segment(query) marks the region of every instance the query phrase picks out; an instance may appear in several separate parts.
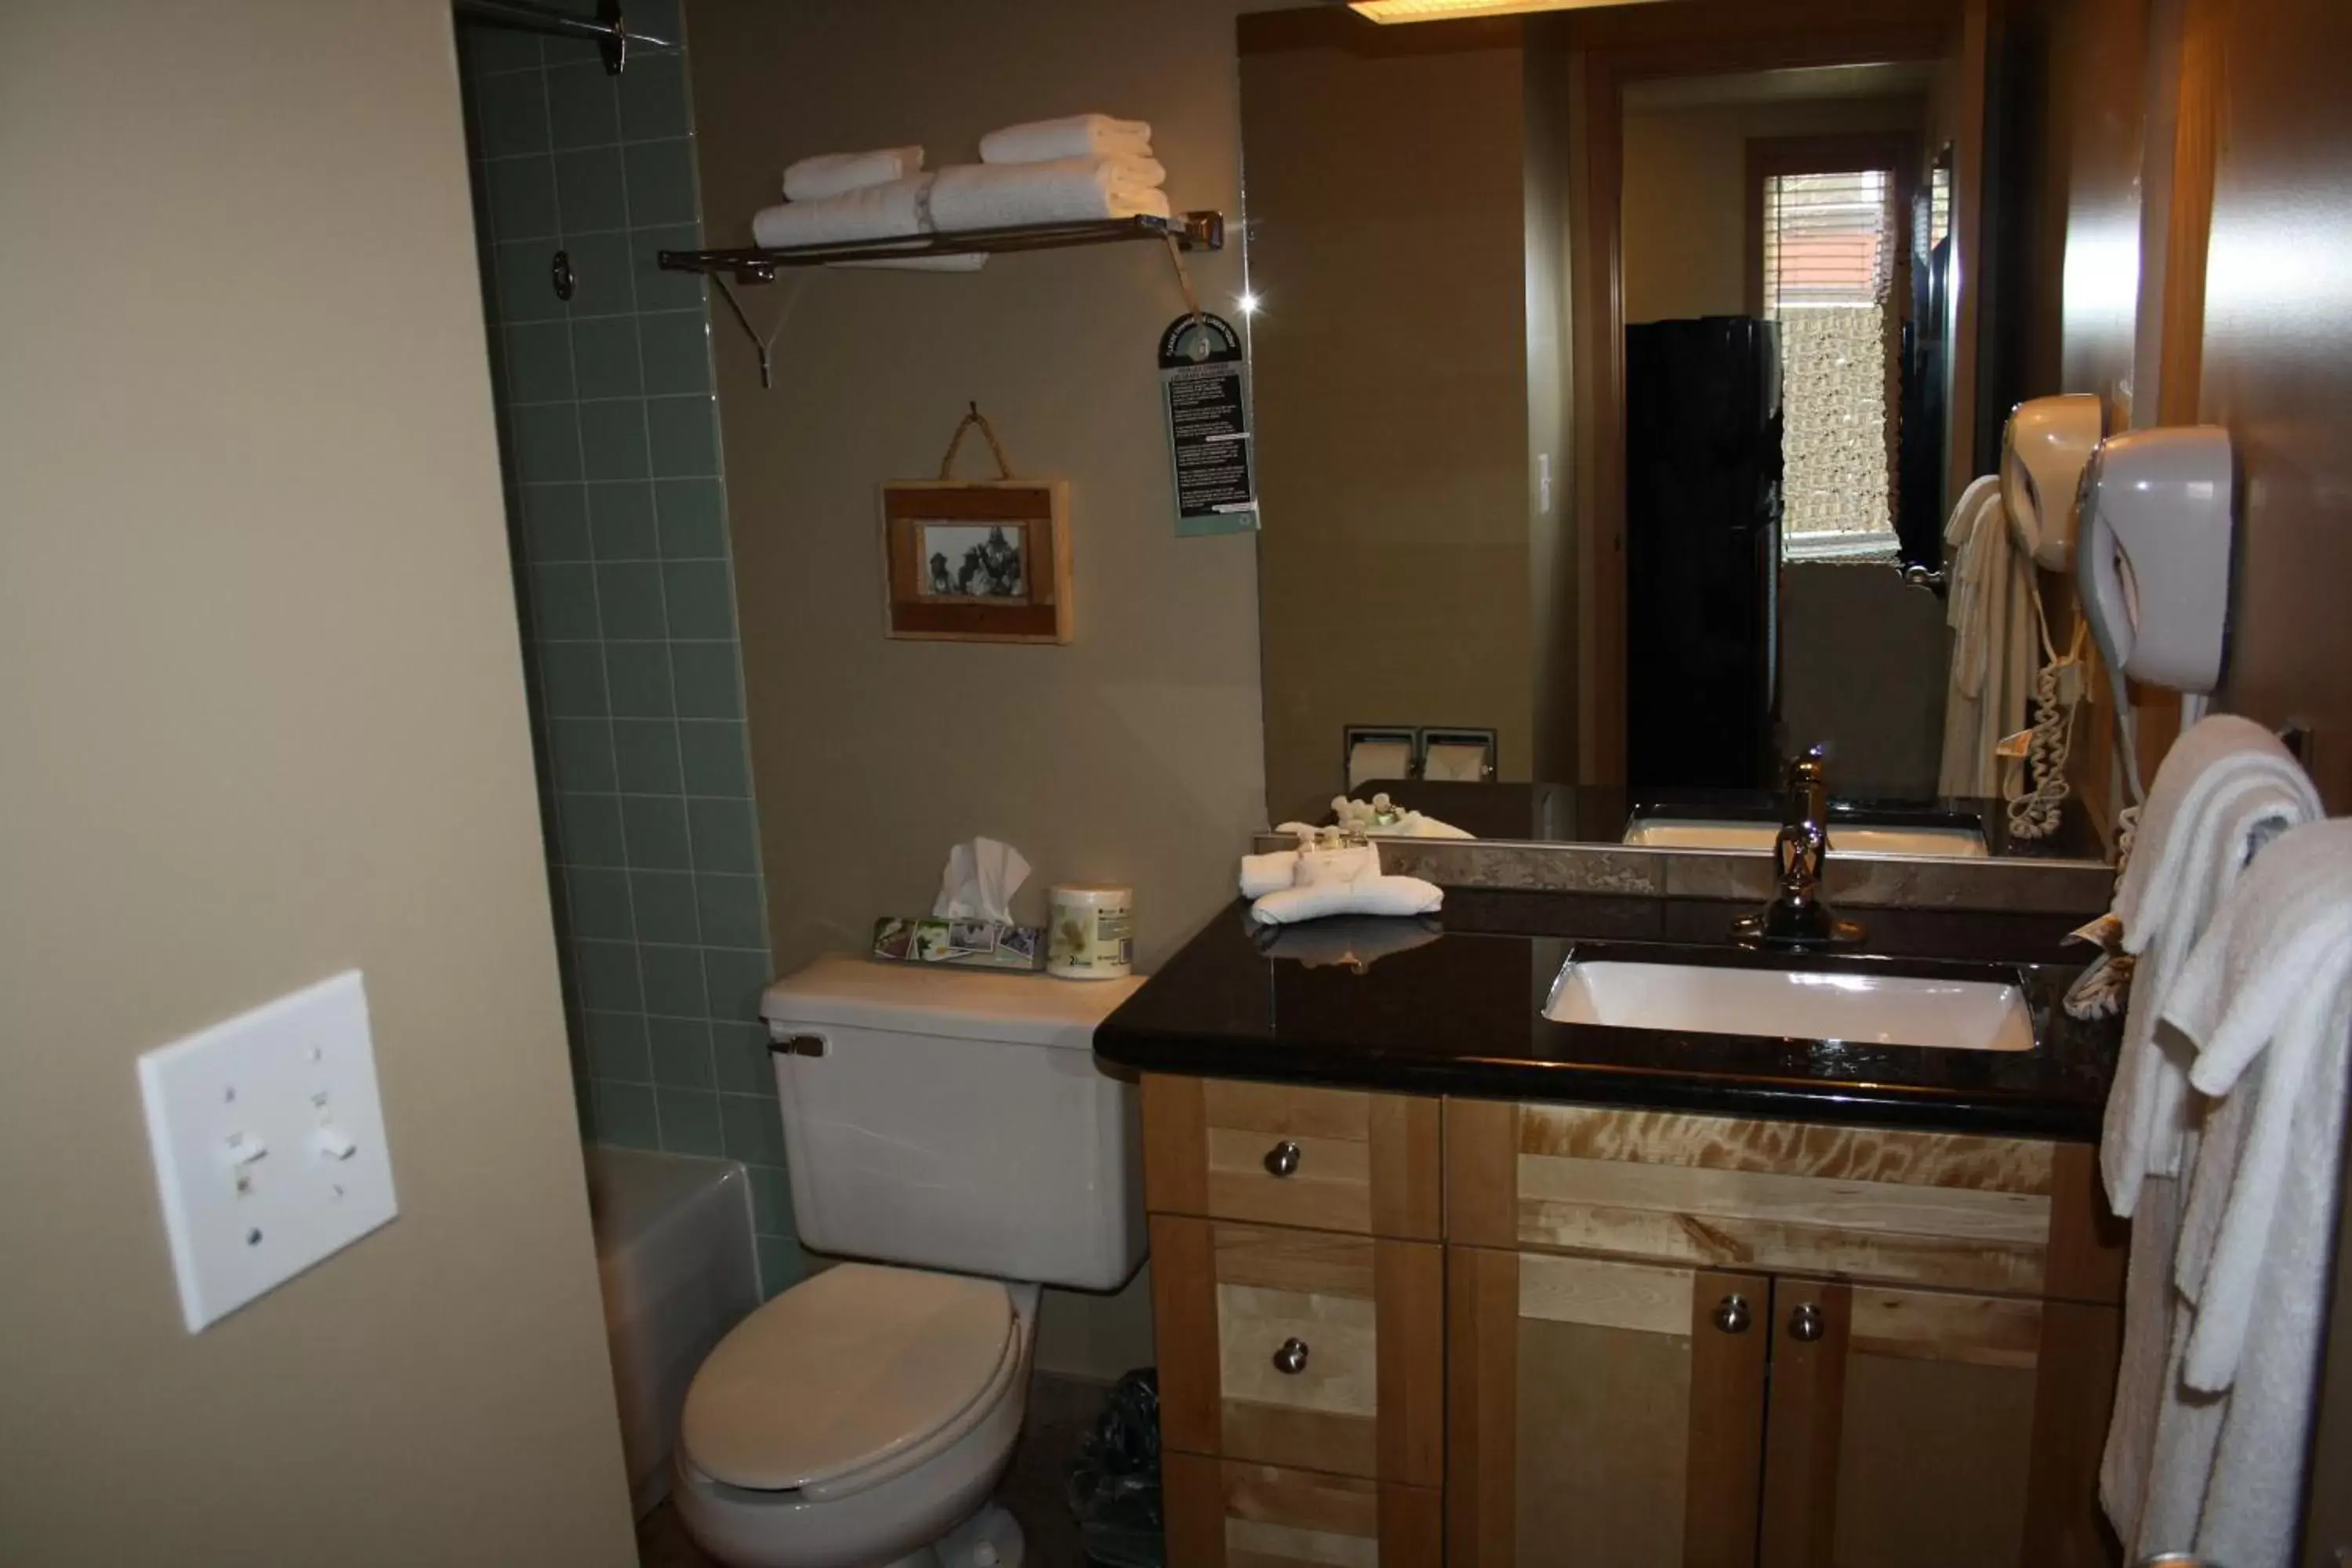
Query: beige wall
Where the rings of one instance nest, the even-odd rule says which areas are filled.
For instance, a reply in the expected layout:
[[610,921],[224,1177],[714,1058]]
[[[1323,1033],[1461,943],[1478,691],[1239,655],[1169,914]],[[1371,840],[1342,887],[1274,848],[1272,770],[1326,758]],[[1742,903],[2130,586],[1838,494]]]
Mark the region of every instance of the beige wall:
[[[1116,880],[1136,887],[1139,963],[1155,967],[1231,897],[1235,858],[1264,817],[1255,539],[1176,537],[1155,356],[1157,336],[1184,305],[1164,252],[1136,245],[995,258],[977,277],[824,272],[741,293],[762,329],[779,321],[774,390],[759,389],[752,353],[721,304],[712,309],[771,924],[781,966],[866,943],[877,915],[927,910],[950,844],[983,833],[1018,845],[1037,870],[1016,912],[1036,918],[1053,880]],[[713,244],[740,241],[787,161],[813,152],[921,141],[936,163],[971,161],[981,133],[1012,121],[1097,109],[1151,121],[1176,206],[1222,208],[1240,225],[1233,3],[1051,0],[1008,8],[887,0],[853,6],[692,0],[689,19],[706,226]],[[1066,647],[911,643],[883,637],[876,486],[931,474],[967,399],[978,399],[1022,472],[1071,481],[1076,642]],[[1046,1310],[1043,1365],[1109,1372],[1150,1359],[1143,1303],[1134,1290],[1096,1314],[1062,1297]],[[1239,245],[1192,263],[1203,305],[1229,313],[1242,277]]]
[[[13,13],[0,78],[0,1047],[8,1090],[0,1100],[0,1559],[12,1563],[620,1563],[634,1562],[560,1012],[492,426],[448,7],[438,0],[330,6],[225,0],[193,26],[162,26],[153,7],[95,1]],[[366,972],[402,1215],[393,1225],[195,1338],[182,1328],[132,1067],[141,1051],[353,964]]]
[[1748,139],[1918,129],[1925,120],[1924,100],[1907,97],[1837,99],[1629,110],[1624,116],[1622,256],[1624,320],[1629,323],[1747,312],[1747,237],[1746,142]]
[[1315,42],[1243,56],[1243,130],[1249,160],[1253,282],[1267,301],[1253,335],[1267,528],[1261,546],[1268,809],[1275,821],[1307,814],[1343,787],[1344,731],[1349,723],[1495,728],[1504,778],[1532,777],[1536,605],[1530,594],[1528,336],[1525,207],[1533,196],[1524,174],[1523,63],[1515,26],[1462,28],[1457,47],[1434,47],[1424,33],[1375,54]]

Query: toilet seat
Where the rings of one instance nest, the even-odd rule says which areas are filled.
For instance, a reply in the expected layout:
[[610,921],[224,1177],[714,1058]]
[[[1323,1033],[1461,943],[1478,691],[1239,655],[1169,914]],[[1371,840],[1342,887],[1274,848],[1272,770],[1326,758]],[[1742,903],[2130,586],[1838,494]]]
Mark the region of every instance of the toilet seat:
[[682,1415],[680,1443],[683,1457],[709,1479],[751,1492],[796,1491],[812,1502],[866,1489],[913,1468],[963,1435],[1003,1398],[1022,1354],[1013,1303],[1001,1282],[895,1268],[844,1263],[789,1289],[743,1321],[715,1349],[693,1381]]

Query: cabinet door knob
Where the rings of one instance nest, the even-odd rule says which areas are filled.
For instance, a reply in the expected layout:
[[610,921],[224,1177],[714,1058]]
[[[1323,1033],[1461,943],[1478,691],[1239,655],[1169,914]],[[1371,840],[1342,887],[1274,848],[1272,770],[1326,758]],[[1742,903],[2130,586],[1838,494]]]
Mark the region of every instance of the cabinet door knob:
[[1307,1364],[1309,1353],[1308,1346],[1302,1340],[1293,1337],[1286,1340],[1274,1353],[1272,1360],[1276,1370],[1283,1374],[1296,1374],[1301,1373]]
[[1748,1328],[1751,1319],[1750,1310],[1743,1296],[1734,1294],[1724,1297],[1711,1316],[1717,1329],[1726,1333],[1736,1334],[1743,1332]]
[[1805,1303],[1797,1307],[1792,1313],[1790,1321],[1790,1334],[1797,1341],[1806,1342],[1817,1342],[1823,1336],[1825,1326],[1822,1309],[1815,1303]]
[[1263,1162],[1267,1173],[1278,1178],[1286,1178],[1294,1174],[1299,1167],[1302,1156],[1301,1147],[1294,1141],[1286,1139],[1274,1145],[1265,1155]]

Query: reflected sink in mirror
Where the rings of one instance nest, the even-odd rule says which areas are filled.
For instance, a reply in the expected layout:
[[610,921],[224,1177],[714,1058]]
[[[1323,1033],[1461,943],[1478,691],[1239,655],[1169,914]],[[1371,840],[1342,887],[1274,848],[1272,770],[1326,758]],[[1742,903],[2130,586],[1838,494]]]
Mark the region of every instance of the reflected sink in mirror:
[[1811,955],[1777,955],[1715,962],[1627,956],[1624,949],[1579,949],[1571,954],[1552,988],[1543,1016],[1559,1023],[1707,1034],[2006,1052],[2028,1051],[2035,1046],[2033,1017],[2017,972],[1992,965],[1897,964]]
[[[1973,858],[1989,858],[1989,850],[1979,829],[1963,826],[1924,826],[1836,823],[1830,827],[1830,852]],[[1779,830],[1779,824],[1753,821],[1634,816],[1622,837],[1627,846],[1726,850],[1770,850]]]

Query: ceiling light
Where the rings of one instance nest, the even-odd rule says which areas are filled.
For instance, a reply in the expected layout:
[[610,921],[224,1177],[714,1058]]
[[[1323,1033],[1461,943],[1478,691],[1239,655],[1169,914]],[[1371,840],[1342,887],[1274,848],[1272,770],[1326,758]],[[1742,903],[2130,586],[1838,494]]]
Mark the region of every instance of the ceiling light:
[[1471,17],[1500,16],[1625,4],[1633,0],[1346,0],[1351,9],[1372,21],[1383,24],[1435,21]]

